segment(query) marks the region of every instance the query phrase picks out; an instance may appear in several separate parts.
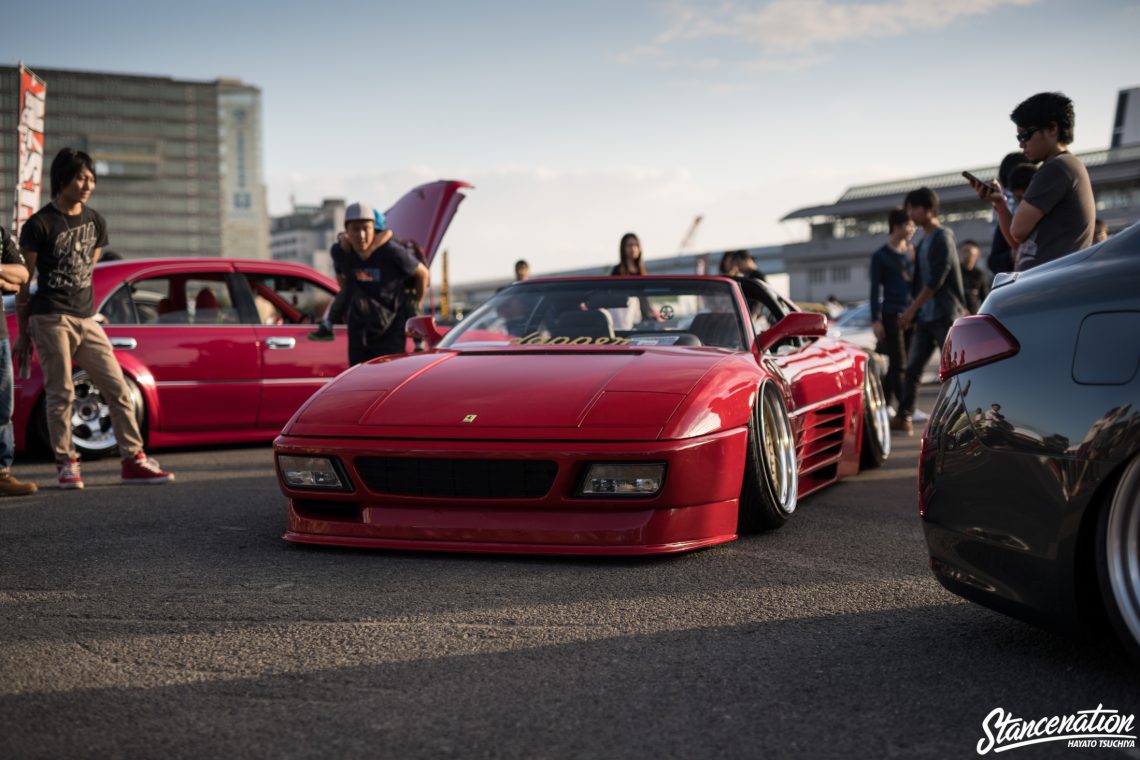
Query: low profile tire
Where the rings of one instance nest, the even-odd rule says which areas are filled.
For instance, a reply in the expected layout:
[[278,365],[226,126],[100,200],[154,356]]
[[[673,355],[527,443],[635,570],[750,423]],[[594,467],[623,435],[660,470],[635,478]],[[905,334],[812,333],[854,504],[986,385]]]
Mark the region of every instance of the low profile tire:
[[869,358],[865,372],[863,394],[863,411],[860,468],[864,470],[877,468],[885,462],[891,451],[890,411],[880,379]]
[[[87,459],[108,456],[118,452],[118,442],[112,423],[109,407],[98,388],[85,370],[78,369],[72,374],[75,393],[70,426],[74,447]],[[133,403],[135,416],[142,431],[144,421],[144,403],[138,387],[130,377],[123,376]]]
[[1114,491],[1109,494],[1099,513],[1096,549],[1097,571],[1106,614],[1124,646],[1135,661],[1140,664],[1140,456],[1136,456],[1127,466]]
[[745,458],[744,477],[739,501],[738,533],[744,534],[776,529],[784,525],[796,509],[798,493],[798,471],[795,441],[789,418],[780,394],[773,383],[765,383],[761,388],[748,425],[748,443]]

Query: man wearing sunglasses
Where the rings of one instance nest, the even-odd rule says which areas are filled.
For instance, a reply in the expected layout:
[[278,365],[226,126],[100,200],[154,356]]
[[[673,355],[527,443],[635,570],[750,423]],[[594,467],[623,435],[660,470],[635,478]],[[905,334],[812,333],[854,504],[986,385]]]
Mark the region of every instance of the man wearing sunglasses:
[[1030,183],[1015,213],[1011,214],[997,183],[986,184],[971,180],[971,184],[981,199],[992,203],[1003,233],[1013,246],[1019,246],[1032,236],[1036,246],[1026,246],[1018,254],[1015,270],[1022,271],[1087,247],[1092,244],[1095,224],[1095,202],[1087,170],[1081,162],[1066,149],[1073,139],[1075,117],[1072,101],[1061,93],[1038,93],[1019,104],[1010,115],[1017,128],[1016,137],[1029,162],[1042,162]]

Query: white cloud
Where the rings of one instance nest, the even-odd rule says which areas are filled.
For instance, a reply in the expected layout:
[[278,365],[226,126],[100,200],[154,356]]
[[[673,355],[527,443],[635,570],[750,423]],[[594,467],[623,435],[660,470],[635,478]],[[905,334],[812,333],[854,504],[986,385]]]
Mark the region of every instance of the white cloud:
[[[853,3],[836,0],[775,0],[762,5],[725,2],[713,8],[699,7],[678,1],[665,9],[670,21],[667,29],[658,35],[651,46],[639,48],[644,51],[653,50],[653,61],[675,60],[678,54],[669,55],[686,42],[714,39],[735,40],[761,52],[764,57],[744,64],[749,71],[795,71],[825,62],[831,58],[816,50],[851,40],[880,39],[943,28],[961,19],[991,13],[1004,6],[1029,6],[1038,0],[959,0],[953,3],[936,3],[929,0],[884,0],[868,3]],[[626,57],[626,62],[644,61],[648,55]]]

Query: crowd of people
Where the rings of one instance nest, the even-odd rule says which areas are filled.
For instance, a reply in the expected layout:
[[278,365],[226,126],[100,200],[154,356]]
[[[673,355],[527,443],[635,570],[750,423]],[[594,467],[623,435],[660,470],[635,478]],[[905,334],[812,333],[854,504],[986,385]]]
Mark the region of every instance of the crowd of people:
[[[950,326],[959,316],[978,313],[990,289],[992,277],[1001,272],[1023,272],[1089,246],[1107,237],[1107,227],[1095,217],[1095,200],[1086,167],[1067,149],[1074,137],[1075,114],[1072,101],[1059,92],[1038,93],[1019,104],[1011,114],[1020,150],[1007,155],[1000,164],[997,181],[985,182],[964,172],[979,199],[992,206],[995,226],[986,272],[978,266],[981,250],[978,241],[966,240],[957,245],[953,233],[939,222],[939,195],[927,187],[909,192],[902,205],[888,214],[889,240],[870,257],[870,300],[874,332],[889,362],[884,391],[897,405],[891,429],[911,435],[916,388],[926,363],[943,344]],[[924,232],[916,246],[910,242],[918,227]]]

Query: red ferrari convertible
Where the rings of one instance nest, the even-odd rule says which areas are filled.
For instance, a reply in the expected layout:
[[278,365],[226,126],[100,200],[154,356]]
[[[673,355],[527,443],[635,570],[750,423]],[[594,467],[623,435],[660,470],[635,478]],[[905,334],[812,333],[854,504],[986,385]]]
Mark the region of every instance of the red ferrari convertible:
[[761,283],[717,277],[609,277],[526,281],[501,291],[441,339],[430,318],[409,320],[409,331],[435,347],[428,352],[378,359],[350,370],[315,394],[292,418],[275,442],[277,473],[288,502],[287,541],[357,547],[548,554],[648,554],[686,551],[733,540],[742,532],[778,528],[793,515],[799,497],[884,460],[889,452],[888,411],[876,373],[867,371],[867,354],[846,343],[827,338],[825,317],[801,311]]

